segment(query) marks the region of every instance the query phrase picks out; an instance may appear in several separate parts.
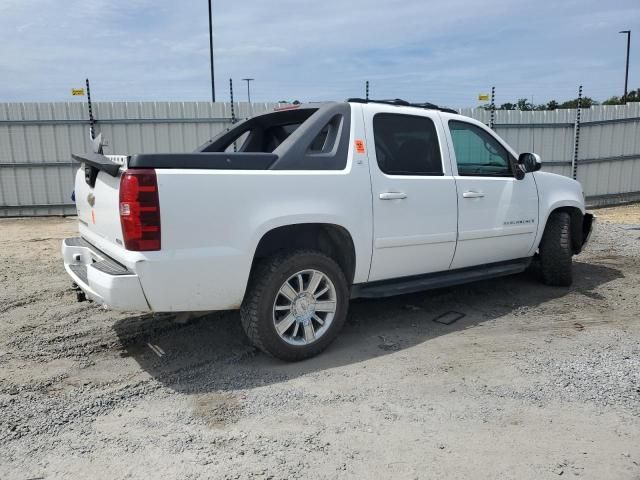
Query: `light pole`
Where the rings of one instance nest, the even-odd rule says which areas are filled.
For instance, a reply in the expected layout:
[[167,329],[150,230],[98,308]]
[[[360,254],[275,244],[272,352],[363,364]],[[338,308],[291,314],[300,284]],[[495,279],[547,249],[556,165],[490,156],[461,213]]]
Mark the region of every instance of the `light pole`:
[[251,116],[253,115],[253,110],[251,102],[250,91],[250,82],[254,80],[253,78],[243,78],[242,80],[247,82],[248,107],[250,117]]
[[212,103],[213,101],[215,104],[215,94],[214,71],[213,43],[212,17],[212,0],[208,0],[209,25],[210,61],[211,86]]
[[253,78],[243,78],[242,80],[247,82],[247,89],[248,101],[250,105],[251,103],[250,90],[250,82],[254,80]]
[[624,93],[623,102],[625,104],[627,103],[628,85],[629,66],[630,48],[630,43],[631,31],[629,30],[619,31],[620,34],[626,34],[627,36],[626,64],[625,81]]

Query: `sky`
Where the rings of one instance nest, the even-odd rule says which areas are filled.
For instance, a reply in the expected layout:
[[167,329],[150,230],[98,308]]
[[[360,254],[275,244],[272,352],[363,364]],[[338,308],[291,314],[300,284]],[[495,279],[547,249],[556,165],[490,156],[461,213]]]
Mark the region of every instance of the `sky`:
[[[453,107],[471,107],[479,104],[477,96],[496,86],[496,104],[527,98],[535,103],[574,98],[581,83],[587,96],[600,100],[623,93],[626,37],[618,31],[632,29],[630,88],[640,88],[640,1],[636,0],[354,0],[242,0],[213,0],[216,100],[229,101],[229,77],[234,79],[235,100],[246,101],[246,84],[240,79],[252,76],[251,93],[253,101],[299,100],[304,101],[340,100],[365,95],[365,80],[370,80],[370,98],[402,98],[412,101],[427,101]],[[207,0],[0,0],[0,101],[83,101],[81,97],[71,97],[71,88],[84,86],[84,78],[90,77],[93,101],[116,101],[211,100]]]

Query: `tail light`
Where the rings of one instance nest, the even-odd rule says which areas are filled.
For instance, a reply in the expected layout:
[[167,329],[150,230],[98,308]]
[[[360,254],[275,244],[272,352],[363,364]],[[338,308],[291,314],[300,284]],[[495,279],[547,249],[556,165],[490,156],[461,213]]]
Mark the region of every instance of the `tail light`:
[[119,193],[119,209],[124,243],[126,250],[139,251],[148,251],[161,250],[161,235],[160,210],[157,179],[154,169],[132,169],[124,172],[121,178]]

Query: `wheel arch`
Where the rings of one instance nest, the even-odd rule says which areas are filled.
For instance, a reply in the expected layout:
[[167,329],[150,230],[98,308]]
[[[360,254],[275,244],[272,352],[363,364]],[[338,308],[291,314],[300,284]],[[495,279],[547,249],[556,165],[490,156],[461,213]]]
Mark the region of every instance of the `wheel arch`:
[[275,227],[264,233],[258,242],[254,252],[251,269],[253,271],[257,261],[281,251],[300,249],[313,249],[323,252],[335,260],[342,269],[350,285],[354,281],[356,266],[356,253],[355,246],[352,236],[345,227],[331,223],[298,223]]
[[548,212],[548,214],[545,219],[544,227],[542,229],[542,234],[544,234],[549,219],[554,213],[565,212],[570,215],[571,223],[571,241],[573,253],[576,254],[580,253],[583,245],[583,223],[584,213],[580,206],[568,204],[569,205],[558,205]]

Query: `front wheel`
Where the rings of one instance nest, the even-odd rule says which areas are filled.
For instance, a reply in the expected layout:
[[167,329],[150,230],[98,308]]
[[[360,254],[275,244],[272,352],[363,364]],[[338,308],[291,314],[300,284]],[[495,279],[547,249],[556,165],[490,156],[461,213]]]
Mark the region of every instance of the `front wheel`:
[[569,286],[572,282],[572,254],[573,256],[571,237],[571,216],[566,212],[554,212],[549,216],[539,248],[540,266],[543,282],[548,285],[559,286]]
[[297,361],[317,355],[333,341],[343,326],[347,314],[349,297],[348,283],[342,270],[334,260],[321,252],[299,250],[273,256],[259,262],[252,274],[241,310],[241,321],[246,334],[256,347],[273,356],[286,361]]

